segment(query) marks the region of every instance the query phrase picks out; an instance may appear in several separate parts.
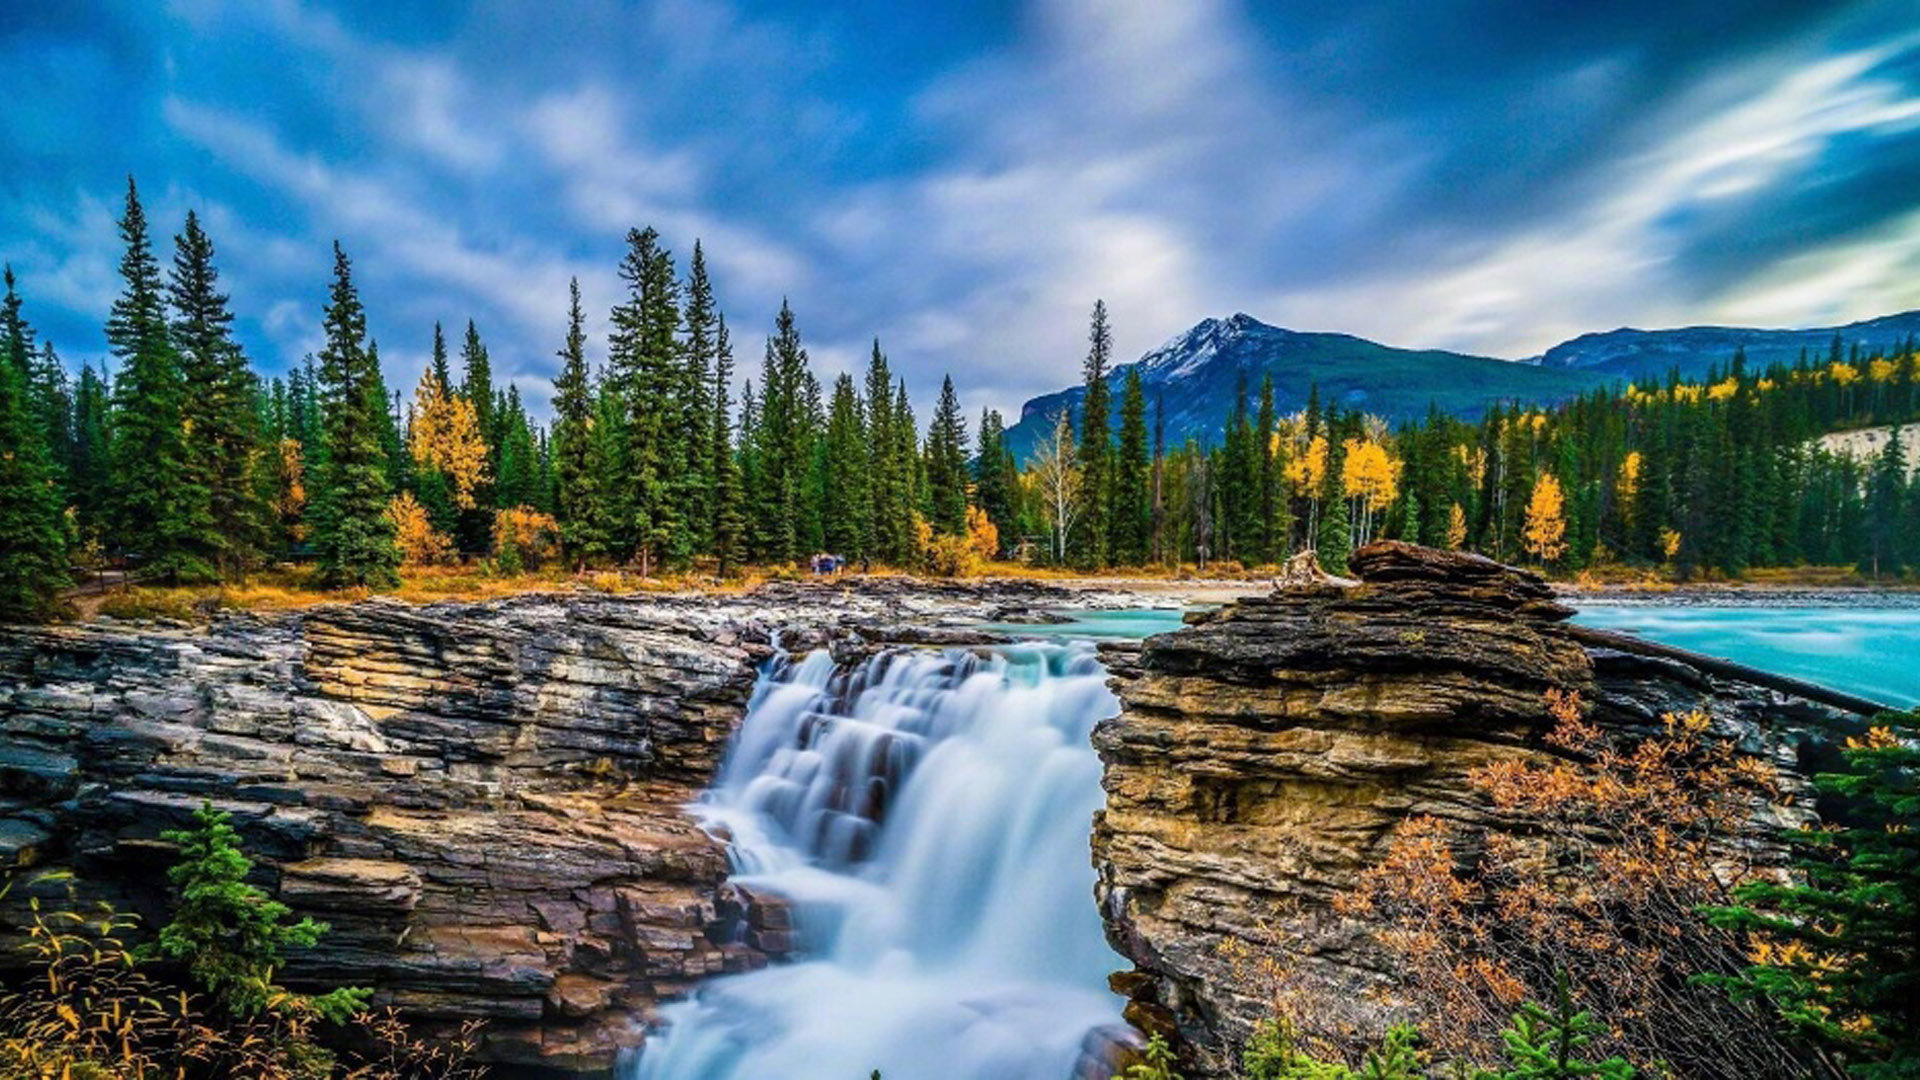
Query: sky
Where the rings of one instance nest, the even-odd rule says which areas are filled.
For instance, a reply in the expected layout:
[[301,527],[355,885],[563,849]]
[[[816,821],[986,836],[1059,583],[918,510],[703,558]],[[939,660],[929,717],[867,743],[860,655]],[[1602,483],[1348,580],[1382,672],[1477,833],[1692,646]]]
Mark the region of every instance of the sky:
[[847,0],[817,4],[730,0],[302,4],[292,0],[13,0],[0,4],[0,254],[18,273],[30,320],[72,363],[101,357],[119,247],[114,224],[130,173],[163,239],[194,209],[212,237],[249,356],[271,374],[317,349],[334,239],[350,254],[392,386],[411,389],[425,363],[433,322],[479,324],[495,369],[543,414],[563,334],[568,278],[581,279],[598,353],[628,228],[654,225],[683,263],[699,238],[748,377],[783,296],[791,301],[818,371],[857,370],[875,335],[923,403],[951,373],[968,408],[1002,408],[1077,381],[1093,299],[1108,302],[1120,357],[1132,358],[1206,317],[1245,311],[1273,324],[1520,359],[1584,331],[1704,323],[1812,327],[1920,307],[1920,0],[1807,3],[1707,0],[1383,0],[1379,2],[1180,0]]

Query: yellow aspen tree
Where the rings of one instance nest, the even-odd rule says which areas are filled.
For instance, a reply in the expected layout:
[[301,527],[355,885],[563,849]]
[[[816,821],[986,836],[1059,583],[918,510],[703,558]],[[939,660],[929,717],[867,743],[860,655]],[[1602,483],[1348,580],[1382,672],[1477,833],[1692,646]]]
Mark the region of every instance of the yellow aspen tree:
[[1564,541],[1566,529],[1564,495],[1560,482],[1552,473],[1543,473],[1536,482],[1532,496],[1527,507],[1523,539],[1525,547],[1543,563],[1559,559],[1565,552],[1566,545]]
[[1449,549],[1460,550],[1465,546],[1467,535],[1467,525],[1464,510],[1457,501],[1450,506],[1446,540]]
[[1622,461],[1616,483],[1616,496],[1623,521],[1631,522],[1641,484],[1645,458],[1640,451],[1635,450],[1628,453]]
[[400,551],[403,564],[413,566],[437,564],[451,562],[456,554],[452,540],[434,528],[425,509],[410,492],[403,492],[390,500],[387,513],[396,527],[395,542]]
[[1329,444],[1325,436],[1315,435],[1303,450],[1290,458],[1286,468],[1286,477],[1295,495],[1307,499],[1309,507],[1306,536],[1311,538],[1317,535],[1319,512],[1319,497],[1328,464]]
[[487,449],[475,406],[467,396],[450,394],[429,367],[417,385],[409,450],[418,465],[439,471],[448,477],[455,504],[462,509],[471,509],[477,504],[473,493],[487,481]]
[[1397,496],[1399,465],[1381,443],[1375,441],[1348,439],[1344,445],[1345,453],[1341,478],[1342,490],[1346,497],[1356,502],[1360,513],[1360,528],[1356,546],[1371,541],[1375,514],[1389,506]]

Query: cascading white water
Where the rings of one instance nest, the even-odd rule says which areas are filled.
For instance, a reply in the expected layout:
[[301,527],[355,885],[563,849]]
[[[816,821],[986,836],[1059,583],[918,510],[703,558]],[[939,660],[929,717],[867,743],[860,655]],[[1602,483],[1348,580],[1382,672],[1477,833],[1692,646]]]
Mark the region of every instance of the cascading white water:
[[890,1080],[1067,1080],[1088,1031],[1118,1021],[1119,1003],[1105,988],[1105,976],[1121,964],[1102,939],[1087,849],[1091,816],[1101,803],[1100,765],[1089,744],[1090,728],[1117,708],[1091,646],[1031,643],[991,652],[900,650],[839,671],[823,650],[764,674],[718,783],[698,810],[711,828],[731,836],[736,884],[779,894],[791,903],[801,946],[798,960],[708,982],[692,999],[663,1009],[662,1025],[627,1072],[629,1080],[864,1080],[877,1068]]

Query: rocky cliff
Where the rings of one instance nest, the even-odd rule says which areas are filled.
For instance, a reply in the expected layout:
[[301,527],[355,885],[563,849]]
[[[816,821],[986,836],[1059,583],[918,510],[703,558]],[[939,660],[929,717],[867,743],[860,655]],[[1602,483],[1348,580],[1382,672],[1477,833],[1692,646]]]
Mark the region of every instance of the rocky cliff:
[[[1773,766],[1788,792],[1805,791],[1799,760],[1831,724],[1850,722],[1844,698],[1825,704],[1741,679],[1730,665],[1694,662],[1562,624],[1568,614],[1539,578],[1475,557],[1382,542],[1359,551],[1350,562],[1361,582],[1307,584],[1231,605],[1176,632],[1105,650],[1123,712],[1095,730],[1108,800],[1093,837],[1098,898],[1111,942],[1135,967],[1113,979],[1138,1027],[1175,1033],[1186,1043],[1197,1075],[1224,1076],[1254,1022],[1272,1012],[1259,957],[1281,950],[1328,1026],[1380,1030],[1393,1000],[1394,970],[1368,946],[1367,926],[1333,915],[1330,903],[1376,863],[1408,820],[1419,814],[1486,829],[1518,828],[1475,795],[1468,771],[1494,761],[1547,759],[1548,690],[1573,691],[1592,707],[1588,722],[1614,731],[1657,731],[1662,713],[1700,709],[1711,713],[1714,733]],[[1748,839],[1763,844],[1785,808],[1763,808]]]
[[318,947],[294,958],[285,976],[290,985],[367,985],[429,1028],[485,1018],[485,1058],[566,1073],[607,1073],[619,1048],[636,1042],[655,1004],[711,974],[763,963],[786,943],[772,900],[736,896],[725,886],[726,854],[681,809],[709,783],[773,637],[855,651],[880,640],[981,638],[949,623],[1073,600],[1047,587],[923,587],[883,582],[852,588],[787,583],[742,596],[622,598],[576,595],[419,607],[378,600],[271,617],[223,616],[208,626],[112,623],[0,630],[0,859],[15,881],[0,902],[0,966],[10,962],[32,898],[60,906],[106,901],[153,924],[166,918],[164,871],[174,855],[159,833],[184,824],[203,799],[232,812],[263,883],[297,910],[333,924]]

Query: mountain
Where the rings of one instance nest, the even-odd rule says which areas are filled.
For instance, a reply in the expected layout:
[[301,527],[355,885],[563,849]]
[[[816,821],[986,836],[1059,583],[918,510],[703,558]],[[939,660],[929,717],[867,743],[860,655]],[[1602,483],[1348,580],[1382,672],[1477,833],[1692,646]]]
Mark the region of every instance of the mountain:
[[1911,311],[1833,327],[1787,330],[1702,326],[1650,331],[1628,328],[1586,334],[1555,346],[1531,362],[1543,367],[1587,371],[1631,379],[1649,376],[1662,377],[1676,367],[1684,378],[1699,378],[1715,365],[1726,366],[1737,349],[1744,349],[1749,367],[1763,367],[1776,362],[1795,363],[1803,350],[1813,357],[1825,356],[1837,334],[1848,348],[1857,343],[1869,350],[1896,350],[1911,336],[1920,334],[1920,311]]
[[[1114,391],[1114,423],[1118,425],[1120,397],[1127,369],[1139,367],[1151,414],[1156,398],[1164,408],[1168,444],[1173,445],[1192,435],[1210,443],[1216,441],[1243,375],[1250,409],[1255,408],[1262,377],[1273,376],[1277,409],[1283,413],[1301,410],[1316,383],[1323,401],[1399,419],[1426,415],[1430,404],[1459,417],[1477,417],[1495,403],[1516,400],[1542,404],[1563,401],[1612,380],[1610,375],[1579,369],[1522,363],[1445,351],[1400,349],[1346,334],[1300,332],[1267,325],[1244,313],[1224,319],[1209,318],[1132,364],[1117,365],[1108,376]],[[1031,399],[1022,407],[1020,421],[1008,431],[1012,451],[1022,459],[1044,434],[1050,418],[1063,408],[1077,416],[1085,387],[1078,386]]]

